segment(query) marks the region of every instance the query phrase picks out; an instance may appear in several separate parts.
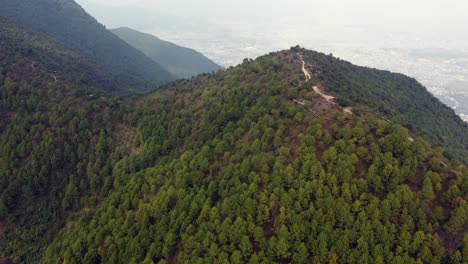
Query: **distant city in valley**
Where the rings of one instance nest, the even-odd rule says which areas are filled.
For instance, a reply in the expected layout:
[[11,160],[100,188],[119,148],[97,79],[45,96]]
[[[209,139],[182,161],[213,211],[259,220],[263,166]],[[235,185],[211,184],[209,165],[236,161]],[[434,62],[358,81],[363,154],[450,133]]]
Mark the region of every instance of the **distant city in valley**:
[[[172,28],[168,30],[156,28],[152,33],[162,38],[199,50],[210,58],[226,67],[237,65],[245,58],[255,58],[271,51],[284,49],[300,43],[304,47],[331,54],[358,65],[387,70],[404,74],[413,77],[423,84],[433,94],[440,100],[452,108],[464,121],[468,123],[468,50],[450,46],[446,49],[435,48],[438,45],[424,43],[419,46],[410,46],[405,43],[415,43],[419,41],[408,35],[401,34],[397,37],[391,34],[387,34],[385,39],[376,43],[371,40],[365,41],[353,41],[353,32],[365,37],[367,32],[361,28],[350,27],[350,36],[349,41],[332,40],[327,42],[328,36],[321,40],[317,37],[310,41],[310,36],[300,36],[298,29],[286,29],[282,31],[264,31],[260,34],[254,30],[242,29],[235,31],[218,26],[213,26],[208,30],[204,29],[199,31],[192,29],[185,31],[176,31]],[[291,42],[290,39],[300,39],[297,43]]]
[[[256,8],[266,8],[263,4],[259,6],[243,0],[236,4],[229,4],[230,12],[226,11],[225,3],[213,1],[203,2],[198,5],[191,3],[168,3],[162,2],[152,5],[139,4],[128,6],[118,3],[114,5],[104,4],[107,0],[79,0],[87,9],[108,27],[128,26],[201,52],[224,67],[235,66],[245,58],[254,58],[273,51],[287,49],[298,44],[306,48],[326,53],[331,53],[340,58],[359,65],[401,73],[415,78],[441,101],[452,108],[464,121],[468,122],[468,34],[464,34],[463,12],[440,3],[426,2],[426,6],[422,7],[415,1],[407,4],[408,10],[401,10],[395,5],[389,5],[376,13],[366,12],[368,5],[374,5],[374,1],[362,0],[352,4],[348,3],[343,4],[319,2],[306,4],[302,1],[295,0],[288,3],[288,8],[280,12],[272,7],[285,1],[277,1],[265,14],[256,13]],[[436,9],[452,16],[443,18],[445,24],[432,18],[432,12]],[[419,20],[414,20],[412,9],[420,9]],[[400,12],[397,20],[391,15],[392,11]],[[273,21],[269,15],[275,15]],[[321,12],[314,12],[319,7]]]

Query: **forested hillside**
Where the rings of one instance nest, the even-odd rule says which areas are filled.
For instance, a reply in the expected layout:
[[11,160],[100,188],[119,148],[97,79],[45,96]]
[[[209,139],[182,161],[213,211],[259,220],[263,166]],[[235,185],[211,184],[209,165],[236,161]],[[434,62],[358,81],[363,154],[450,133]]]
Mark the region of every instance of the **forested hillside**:
[[124,117],[126,124],[137,129],[132,154],[114,167],[112,174],[112,193],[94,210],[88,210],[78,221],[70,221],[47,249],[43,263],[317,263],[463,263],[468,261],[467,209],[468,170],[462,163],[445,158],[440,148],[434,148],[421,138],[410,134],[405,128],[367,113],[351,115],[314,92],[312,80],[305,83],[297,50],[292,50],[269,55],[217,74],[201,76],[188,81],[181,81],[140,99],[125,104]]
[[72,0],[0,0],[0,17],[7,18],[27,28],[47,35],[62,44],[67,48],[74,51],[100,66],[109,74],[109,78],[118,84],[119,91],[125,90],[129,91],[125,95],[146,91],[150,88],[166,83],[176,78],[160,65],[107,30],[104,26],[100,24],[76,3]]
[[[466,263],[468,259],[468,168],[456,158],[466,153],[466,126],[459,126],[458,119],[412,80],[402,76],[354,66],[331,57],[297,48],[271,54],[226,70],[172,83],[151,94],[131,99],[115,98],[109,91],[106,71],[47,37],[1,21],[0,34],[0,263],[300,263]],[[331,99],[324,94],[333,94],[337,99]],[[448,154],[439,144],[448,146]]]
[[336,96],[341,106],[352,106],[359,112],[372,112],[403,125],[437,145],[445,146],[445,154],[463,161],[468,165],[468,123],[462,121],[452,109],[442,103],[414,79],[403,75],[364,67],[359,67],[345,61],[320,53],[306,50],[296,47],[295,51],[303,53],[305,59],[313,74],[313,79],[331,93]]
[[221,67],[200,53],[192,49],[182,47],[160,39],[152,35],[143,33],[129,28],[119,28],[110,30],[115,34],[137,49],[141,51],[150,58],[157,62],[161,63],[169,71],[174,75],[180,78],[187,78],[204,73],[214,72],[221,69]]
[[2,20],[0,24],[0,231],[0,263],[35,263],[40,258],[43,250],[53,237],[63,226],[68,216],[80,216],[79,211],[94,207],[99,200],[109,191],[108,187],[111,181],[108,177],[113,166],[126,152],[123,148],[119,148],[113,132],[119,118],[114,110],[117,104],[117,99],[110,98],[105,90],[107,81],[94,65],[45,37],[22,29]]
[[85,94],[87,89],[89,92],[100,93],[107,91],[120,93],[117,83],[110,79],[107,73],[93,63],[74,52],[69,50],[45,35],[27,30],[7,20],[0,18],[0,44],[2,65],[9,67],[18,62],[29,63],[29,68],[24,70],[33,73],[37,71],[44,73],[49,73],[49,80],[65,81],[69,84],[73,84]]

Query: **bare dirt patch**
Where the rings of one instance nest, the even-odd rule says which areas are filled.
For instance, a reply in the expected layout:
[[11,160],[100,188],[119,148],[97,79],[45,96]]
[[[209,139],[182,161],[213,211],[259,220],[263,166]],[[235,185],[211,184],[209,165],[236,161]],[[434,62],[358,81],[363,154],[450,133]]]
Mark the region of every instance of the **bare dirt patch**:
[[138,147],[135,147],[133,143],[137,133],[137,128],[133,127],[131,127],[123,123],[117,123],[115,126],[116,135],[116,139],[118,144],[124,147],[132,153],[137,153],[142,149]]
[[14,112],[0,112],[0,118],[3,120],[11,120],[15,118],[16,117],[16,113]]
[[345,107],[344,109],[343,107],[343,112],[350,114],[353,114],[352,109],[354,108],[350,107]]
[[[315,85],[312,90],[323,98],[329,103],[335,105],[336,105],[345,113],[353,115],[352,114],[352,107],[349,107],[343,108],[337,105],[335,101],[335,97],[330,95],[325,94],[323,91],[323,87],[318,86],[320,85]],[[306,82],[312,79],[312,76],[309,70],[307,70],[305,61],[302,54],[299,54],[299,57],[302,64],[302,71],[305,77],[306,81]]]

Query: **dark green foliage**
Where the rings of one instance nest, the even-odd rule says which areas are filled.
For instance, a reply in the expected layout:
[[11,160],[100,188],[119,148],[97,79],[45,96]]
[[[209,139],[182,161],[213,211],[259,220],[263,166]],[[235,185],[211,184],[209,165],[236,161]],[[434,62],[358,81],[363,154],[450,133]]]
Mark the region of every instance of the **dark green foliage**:
[[[300,83],[302,73],[295,52],[274,53],[215,74],[207,74],[174,83],[150,95],[122,102],[98,91],[92,80],[83,83],[73,72],[72,54],[57,48],[63,55],[58,57],[46,40],[33,41],[17,30],[2,30],[0,68],[0,261],[35,263],[298,263],[463,263],[468,261],[467,210],[468,170],[464,164],[443,157],[441,148],[435,148],[417,136],[413,142],[407,129],[380,119],[369,113],[351,116],[314,94],[310,82]],[[62,78],[56,81],[49,71],[55,67]],[[292,100],[300,97],[310,100],[302,105]],[[32,68],[31,61],[40,59],[41,65]]]
[[[32,75],[28,78],[35,78],[40,79],[43,77],[49,81],[62,81],[72,84],[80,89],[82,93],[91,92],[96,93],[101,93],[105,90],[111,92],[123,92],[121,91],[114,91],[115,85],[111,80],[107,79],[106,74],[92,63],[60,45],[42,34],[32,32],[24,29],[4,19],[0,18],[0,52],[1,65],[8,67],[18,63],[24,64],[24,72]],[[16,76],[20,80],[24,76]],[[0,81],[3,85],[4,76]],[[40,74],[44,74],[49,76],[40,76]]]
[[304,50],[296,47],[293,51],[303,53],[306,61],[314,66],[313,72],[318,80],[324,85],[326,90],[336,95],[339,103],[345,106],[352,105],[358,111],[367,112],[371,111],[375,113],[407,127],[415,133],[421,135],[435,144],[445,146],[447,156],[461,160],[468,165],[468,124],[459,118],[454,111],[439,101],[414,79],[403,75],[364,67],[359,67],[345,61],[317,52]]
[[[139,123],[138,145],[143,149],[118,163],[113,172],[115,191],[95,210],[90,212],[63,230],[46,251],[43,263],[90,263],[94,262],[133,263],[291,263],[423,263],[449,261],[466,261],[467,256],[460,254],[467,251],[462,235],[466,226],[467,168],[459,163],[449,162],[420,138],[413,143],[408,140],[408,130],[368,115],[364,118],[345,117],[339,112],[328,120],[317,118],[304,107],[296,105],[276,85],[295,81],[288,65],[280,63],[288,58],[278,54],[248,62],[224,72],[177,83],[129,105],[126,116],[129,123]],[[432,216],[434,208],[440,206],[451,212],[439,219]],[[445,197],[434,192],[458,187],[464,190]],[[436,167],[435,157],[447,166]]]
[[125,95],[136,92],[142,92],[154,86],[163,84],[176,78],[160,65],[107,30],[104,26],[100,24],[76,3],[72,0],[20,0],[18,1],[0,1],[0,16],[7,18],[31,30],[46,34],[69,49],[78,53],[104,69],[108,74],[108,78],[115,83],[114,89],[119,88],[120,92],[126,91]]
[[154,36],[136,31],[129,28],[118,28],[109,30],[131,45],[145,54],[145,55],[164,66],[170,73],[180,78],[187,78],[204,73],[208,73],[217,71],[221,69],[221,67],[200,53],[194,50],[178,46],[172,43],[160,39]]
[[[92,77],[96,77],[93,66],[45,38],[22,30],[3,21],[0,27],[0,190],[0,260],[6,255],[16,262],[36,262],[40,256],[41,252],[51,239],[63,226],[66,220],[76,212],[74,217],[78,217],[80,209],[94,206],[99,199],[107,195],[111,169],[126,151],[116,149],[113,128],[119,117],[112,114],[116,99],[99,98],[102,93]],[[74,71],[82,71],[82,76]]]

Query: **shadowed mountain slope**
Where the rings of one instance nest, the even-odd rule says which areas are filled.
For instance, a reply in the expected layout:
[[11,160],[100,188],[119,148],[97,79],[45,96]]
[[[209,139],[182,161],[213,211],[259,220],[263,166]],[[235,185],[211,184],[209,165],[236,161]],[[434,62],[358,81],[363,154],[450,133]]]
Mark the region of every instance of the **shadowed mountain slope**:
[[119,28],[109,30],[134,47],[141,51],[150,58],[164,66],[169,71],[176,76],[180,78],[188,78],[200,74],[214,72],[221,69],[221,67],[200,53],[192,49],[179,46],[167,41],[162,40],[152,35],[143,33],[129,28]]
[[0,16],[11,20],[26,28],[45,34],[64,45],[65,47],[78,53],[104,69],[120,90],[124,88],[130,92],[141,92],[153,87],[163,84],[175,79],[175,76],[166,71],[161,65],[155,62],[136,49],[132,47],[109,31],[72,0],[25,0],[11,1],[1,0],[0,5]]

